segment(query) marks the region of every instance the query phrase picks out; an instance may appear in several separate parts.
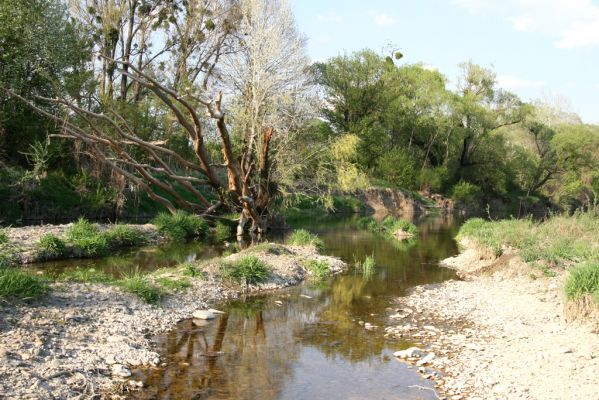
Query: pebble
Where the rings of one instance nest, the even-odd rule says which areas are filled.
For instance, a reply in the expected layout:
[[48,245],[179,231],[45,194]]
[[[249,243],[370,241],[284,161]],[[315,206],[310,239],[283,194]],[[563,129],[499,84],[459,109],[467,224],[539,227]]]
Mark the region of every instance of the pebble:
[[212,311],[208,310],[197,310],[193,312],[193,318],[197,319],[206,320],[214,319],[215,317],[214,313]]
[[111,372],[112,370],[112,375],[121,378],[127,378],[131,376],[132,374],[129,368],[121,364],[114,364],[112,367]]

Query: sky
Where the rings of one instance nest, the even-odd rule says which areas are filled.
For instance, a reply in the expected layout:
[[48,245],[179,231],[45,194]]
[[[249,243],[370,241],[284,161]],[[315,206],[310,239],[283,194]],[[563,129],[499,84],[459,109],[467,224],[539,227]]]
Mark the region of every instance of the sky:
[[400,63],[421,63],[437,69],[447,77],[449,87],[454,89],[461,62],[470,61],[496,70],[499,86],[519,95],[525,101],[540,99],[577,113],[588,123],[599,123],[599,0],[340,0],[291,0],[299,29],[308,39],[308,52],[313,61],[322,61],[339,54],[349,54],[360,49],[369,48],[387,56],[392,48],[401,51],[404,56]]

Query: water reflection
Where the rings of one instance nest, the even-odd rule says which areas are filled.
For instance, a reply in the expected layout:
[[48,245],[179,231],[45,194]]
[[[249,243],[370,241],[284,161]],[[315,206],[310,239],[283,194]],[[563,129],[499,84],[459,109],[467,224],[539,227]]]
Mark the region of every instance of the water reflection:
[[135,395],[139,398],[184,399],[367,399],[431,399],[436,397],[431,390],[420,390],[416,386],[430,386],[430,382],[421,380],[417,374],[391,357],[392,351],[407,343],[387,342],[381,332],[368,331],[360,325],[360,321],[382,326],[385,320],[385,313],[393,297],[404,294],[407,288],[420,284],[438,282],[455,277],[454,272],[437,267],[439,260],[458,252],[453,238],[458,227],[455,220],[440,217],[419,221],[420,236],[418,241],[401,245],[355,228],[352,220],[327,221],[303,227],[319,233],[325,242],[328,253],[340,257],[349,262],[373,255],[378,265],[370,277],[364,277],[360,271],[352,270],[324,284],[314,285],[309,284],[272,294],[229,303],[223,306],[227,314],[212,323],[184,321],[177,329],[158,339],[158,346],[166,356],[167,367],[136,372],[136,379],[143,379],[147,388]]

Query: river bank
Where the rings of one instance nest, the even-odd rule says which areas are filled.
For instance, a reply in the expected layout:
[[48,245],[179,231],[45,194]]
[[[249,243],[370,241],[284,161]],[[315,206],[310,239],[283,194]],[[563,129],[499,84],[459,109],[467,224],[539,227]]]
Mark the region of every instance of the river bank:
[[[396,307],[389,316],[390,322],[386,330],[387,337],[399,337],[414,341],[423,352],[405,361],[417,367],[423,376],[436,381],[438,393],[444,399],[598,399],[599,393],[596,378],[599,373],[599,339],[596,321],[590,319],[567,322],[565,309],[566,301],[562,290],[567,273],[561,272],[552,277],[522,261],[516,253],[508,251],[498,258],[467,241],[461,242],[467,248],[458,256],[445,260],[442,264],[457,271],[465,280],[418,287],[411,291],[408,296],[397,299]],[[428,361],[423,358],[430,354]]]
[[[115,286],[93,283],[60,282],[51,284],[51,293],[34,303],[0,303],[0,397],[9,399],[93,398],[124,387],[137,388],[141,383],[129,380],[131,368],[161,364],[160,356],[152,350],[152,337],[173,328],[178,321],[204,315],[200,311],[215,307],[221,302],[250,292],[257,293],[299,284],[314,272],[307,267],[309,260],[316,260],[327,266],[332,275],[346,269],[346,264],[334,257],[320,256],[315,246],[299,246],[265,245],[260,248],[234,254],[221,260],[230,264],[249,253],[268,265],[271,269],[268,279],[261,283],[249,285],[232,284],[217,277],[217,261],[208,261],[196,266],[206,274],[196,278],[188,278],[189,287],[174,292],[157,305],[149,304]],[[172,277],[173,273],[166,271],[162,275]]]

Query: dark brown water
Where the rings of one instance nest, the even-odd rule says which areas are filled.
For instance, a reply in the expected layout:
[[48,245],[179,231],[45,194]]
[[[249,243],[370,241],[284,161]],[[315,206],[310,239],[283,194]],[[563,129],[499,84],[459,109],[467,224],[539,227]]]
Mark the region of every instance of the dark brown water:
[[[220,305],[227,314],[197,327],[191,320],[183,321],[174,331],[155,339],[167,365],[160,368],[137,371],[134,378],[144,380],[145,388],[134,396],[143,399],[436,399],[436,395],[430,390],[431,382],[421,379],[415,371],[392,357],[393,352],[411,344],[383,338],[383,327],[393,298],[404,294],[407,289],[415,285],[438,282],[455,277],[452,271],[438,267],[439,260],[458,253],[454,238],[459,224],[450,217],[437,217],[419,221],[420,234],[417,241],[400,243],[357,230],[351,219],[306,223],[303,227],[319,234],[325,241],[327,254],[338,256],[350,263],[373,255],[378,266],[370,277],[353,269],[324,283],[308,284],[286,290]],[[374,331],[365,330],[358,321],[368,322],[382,327]]]

